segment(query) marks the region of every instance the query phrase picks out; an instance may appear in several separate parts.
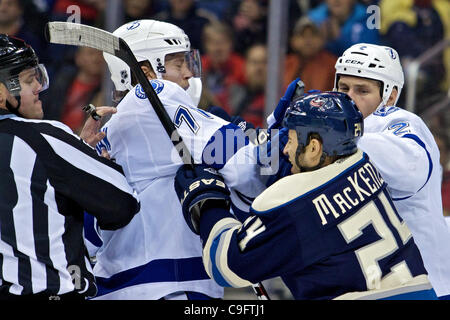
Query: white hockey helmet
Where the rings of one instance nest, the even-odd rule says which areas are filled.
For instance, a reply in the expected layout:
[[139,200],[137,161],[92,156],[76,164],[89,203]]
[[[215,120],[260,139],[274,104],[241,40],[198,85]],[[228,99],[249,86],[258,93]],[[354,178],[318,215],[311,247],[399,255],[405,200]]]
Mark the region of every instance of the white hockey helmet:
[[337,61],[335,65],[336,72],[335,75],[334,90],[337,91],[337,86],[340,75],[346,75],[359,77],[376,80],[382,82],[382,101],[377,109],[386,105],[394,87],[396,87],[398,92],[397,98],[393,105],[395,105],[399,99],[404,82],[404,74],[397,51],[390,47],[364,43],[360,43],[354,45],[347,49]]
[[[149,61],[157,77],[161,80],[162,74],[166,73],[164,64],[166,55],[181,52],[186,52],[186,62],[195,79],[189,79],[190,89],[189,87],[188,92],[199,96],[197,97],[191,96],[196,104],[200,98],[201,90],[201,63],[199,51],[193,49],[191,50],[189,38],[181,28],[169,23],[149,19],[145,20],[138,20],[127,23],[115,30],[113,34],[123,39],[133,52],[138,62],[145,61]],[[111,79],[115,86],[116,91],[122,92],[132,89],[132,82],[130,70],[127,64],[120,59],[107,53],[103,54],[111,74]]]

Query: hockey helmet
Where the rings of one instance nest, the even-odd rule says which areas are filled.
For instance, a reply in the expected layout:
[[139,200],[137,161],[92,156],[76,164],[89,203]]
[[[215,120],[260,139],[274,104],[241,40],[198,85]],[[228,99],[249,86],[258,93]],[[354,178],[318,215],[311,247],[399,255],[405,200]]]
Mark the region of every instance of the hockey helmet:
[[39,63],[37,55],[31,46],[27,44],[21,39],[3,34],[0,34],[0,80],[6,87],[11,95],[18,97],[20,96],[21,88],[19,76],[22,71],[29,69],[32,71],[34,76],[41,86],[38,92],[40,92],[48,88],[49,82],[48,74],[44,65]]
[[340,156],[352,154],[357,151],[357,142],[363,133],[363,118],[362,114],[354,103],[347,94],[338,92],[322,92],[307,95],[292,101],[286,113],[283,123],[285,128],[296,130],[298,142],[298,154],[309,142],[310,133],[318,133],[322,139],[323,151],[327,156]]
[[[189,81],[190,87],[187,93],[192,93],[200,98],[201,90],[201,61],[199,51],[195,49],[191,49],[189,38],[182,29],[170,23],[147,19],[145,20],[138,20],[127,23],[115,30],[113,34],[123,39],[131,49],[138,62],[147,61],[151,64],[153,70],[159,80],[165,72],[165,57],[169,54],[181,52],[185,52],[185,57],[187,65],[193,76]],[[120,59],[105,52],[104,56],[111,74],[111,78],[115,86],[116,91],[121,92],[132,89],[132,85],[130,69],[127,64]]]
[[397,51],[390,47],[364,43],[360,43],[354,45],[347,49],[337,61],[335,65],[336,72],[335,76],[334,89],[336,91],[340,75],[347,75],[376,80],[382,82],[382,101],[377,109],[386,105],[394,87],[396,87],[398,92],[397,98],[392,105],[396,104],[400,96],[404,82],[404,74]]

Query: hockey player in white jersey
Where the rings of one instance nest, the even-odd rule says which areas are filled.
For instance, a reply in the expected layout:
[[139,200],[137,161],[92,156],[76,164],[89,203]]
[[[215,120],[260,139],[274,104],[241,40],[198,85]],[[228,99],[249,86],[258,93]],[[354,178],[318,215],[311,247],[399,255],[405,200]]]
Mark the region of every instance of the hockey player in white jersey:
[[[101,130],[107,135],[97,147],[99,152],[104,147],[112,159],[121,164],[129,183],[137,190],[141,200],[141,215],[131,221],[128,226],[115,232],[97,230],[101,238],[90,241],[102,243],[96,254],[94,270],[98,287],[97,299],[202,299],[223,297],[223,289],[207,276],[202,263],[202,250],[199,238],[191,232],[184,222],[173,184],[174,175],[182,162],[139,84],[134,86],[129,68],[117,58],[105,54],[115,87],[126,94],[117,106],[117,111]],[[199,79],[200,60],[198,54],[191,50],[188,37],[180,28],[167,23],[151,20],[141,20],[128,23],[117,29],[114,34],[124,39],[134,53],[158,96],[190,151],[195,163],[208,163],[223,174],[229,186],[240,192],[239,195],[250,198],[255,197],[264,189],[264,184],[259,181],[254,150],[240,128],[196,107],[201,86]],[[231,140],[223,138],[231,132]]]
[[[346,93],[354,100],[364,117],[364,136],[358,141],[358,147],[368,154],[385,180],[400,215],[406,222],[411,231],[422,256],[432,285],[440,299],[450,298],[450,274],[447,269],[450,264],[450,235],[443,216],[442,206],[439,158],[439,150],[431,133],[420,117],[396,106],[404,83],[404,77],[399,55],[395,50],[389,47],[360,43],[348,48],[336,62],[335,90]],[[277,119],[273,116],[267,120],[272,123]]]

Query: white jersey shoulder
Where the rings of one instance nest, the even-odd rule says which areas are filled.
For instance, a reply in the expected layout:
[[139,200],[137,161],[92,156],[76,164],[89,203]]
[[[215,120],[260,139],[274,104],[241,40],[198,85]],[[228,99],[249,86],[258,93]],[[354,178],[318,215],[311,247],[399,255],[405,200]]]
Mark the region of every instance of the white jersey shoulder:
[[364,129],[365,133],[385,131],[398,136],[402,136],[409,133],[412,134],[418,134],[422,135],[426,126],[422,119],[415,114],[400,108],[391,106],[381,108],[368,117],[364,121]]

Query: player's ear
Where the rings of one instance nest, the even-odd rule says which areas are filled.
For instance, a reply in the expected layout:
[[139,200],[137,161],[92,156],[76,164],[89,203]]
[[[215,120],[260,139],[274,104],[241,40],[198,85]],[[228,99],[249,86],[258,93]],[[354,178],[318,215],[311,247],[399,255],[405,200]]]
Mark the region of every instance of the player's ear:
[[310,151],[313,157],[316,158],[320,159],[323,150],[322,145],[322,144],[319,139],[315,138],[311,138],[310,143]]
[[390,106],[394,105],[394,103],[396,100],[398,93],[398,91],[396,87],[394,87],[389,98],[387,102],[387,105]]
[[145,65],[142,65],[141,68],[143,71],[146,77],[150,79],[156,79],[157,77],[153,70],[149,66]]

